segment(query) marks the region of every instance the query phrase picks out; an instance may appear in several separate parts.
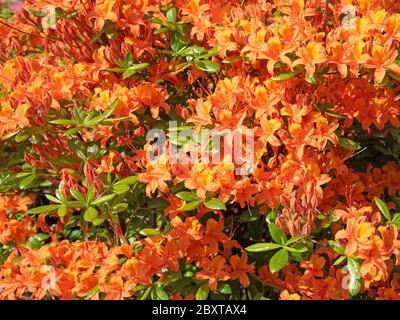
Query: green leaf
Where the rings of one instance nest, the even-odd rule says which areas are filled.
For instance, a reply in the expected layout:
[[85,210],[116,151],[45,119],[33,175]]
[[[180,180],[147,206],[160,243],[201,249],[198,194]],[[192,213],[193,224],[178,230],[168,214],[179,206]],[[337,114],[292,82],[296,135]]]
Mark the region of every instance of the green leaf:
[[284,231],[275,224],[273,223],[269,223],[268,228],[269,226],[269,231],[273,240],[278,243],[282,245],[283,245],[286,243],[287,239],[287,237]]
[[173,32],[172,31],[170,38],[171,44],[171,48],[173,52],[177,52],[186,46],[188,43],[187,39],[179,32],[177,31]]
[[86,204],[79,201],[69,201],[67,203],[66,201],[66,205],[69,207],[78,208],[85,208],[86,206]]
[[43,180],[45,181],[41,181],[39,184],[40,187],[44,187],[44,188],[52,186],[53,184],[52,182],[48,180]]
[[391,219],[391,224],[394,224],[399,230],[400,228],[400,213],[395,213],[397,214],[394,214],[392,221]]
[[99,288],[97,285],[91,289],[84,299],[86,300],[90,300],[95,294],[99,292]]
[[286,242],[286,243],[284,244],[289,245],[303,238],[303,236],[294,236],[287,241]]
[[154,31],[154,33],[155,35],[165,33],[169,31],[169,28],[163,27],[161,28],[160,28]]
[[107,215],[103,215],[103,216],[98,217],[92,221],[92,224],[95,226],[101,225],[107,218]]
[[0,18],[6,19],[7,20],[11,20],[13,16],[13,12],[14,10],[9,9],[11,8],[3,7],[4,8],[0,9]]
[[64,119],[58,119],[56,120],[50,121],[51,124],[62,125],[73,125],[78,123],[74,120]]
[[166,13],[167,20],[168,22],[172,22],[172,23],[176,22],[176,19],[177,11],[176,7],[171,7]]
[[128,203],[119,203],[115,205],[112,208],[113,213],[119,213],[125,211],[129,205]]
[[45,205],[43,206],[42,206],[34,208],[28,210],[27,213],[36,214],[47,212],[51,212],[57,210],[59,206],[60,205]]
[[79,10],[74,10],[74,11],[70,13],[65,16],[66,19],[71,19],[77,16],[78,16],[79,12]]
[[273,16],[277,18],[280,17],[284,16],[283,15],[283,13],[277,9],[274,9],[273,12]]
[[147,206],[149,209],[153,209],[166,208],[169,204],[169,202],[164,199],[160,197],[161,198],[155,198],[151,199],[148,201]]
[[140,229],[139,234],[141,234],[143,236],[150,236],[159,235],[160,233],[161,232],[157,229],[149,228],[145,228],[141,230]]
[[16,178],[20,178],[25,177],[32,174],[32,172],[20,172],[16,174],[15,175]]
[[293,71],[295,72],[289,71],[285,71],[278,74],[272,76],[271,79],[275,81],[283,81],[288,80],[298,75],[302,71]]
[[149,63],[141,63],[132,66],[125,70],[125,72],[123,74],[123,79],[129,78],[130,77],[137,72],[143,70],[149,66]]
[[95,196],[96,190],[94,186],[92,185],[91,185],[88,190],[86,197],[87,202],[86,200],[87,205],[91,205],[90,204],[93,200]]
[[356,277],[361,278],[360,272],[359,268],[360,268],[359,264],[356,258],[350,257],[348,257],[347,259],[348,261],[346,262],[348,262],[347,266],[349,273],[350,274]]
[[185,201],[191,202],[194,201],[198,201],[199,199],[196,195],[196,194],[192,192],[183,191],[178,193],[177,192],[176,196],[181,199]]
[[362,283],[361,282],[361,277],[359,268],[360,268],[359,264],[357,260],[351,257],[350,256],[347,260],[348,262],[347,267],[349,272],[350,278],[348,286],[349,292],[352,296],[353,296],[357,295],[360,291]]
[[230,285],[227,283],[223,283],[225,284],[220,284],[218,287],[218,292],[219,292],[223,294],[232,294],[232,290]]
[[325,115],[326,114],[332,117],[339,119],[344,119],[347,117],[340,115],[327,111],[325,111]]
[[267,223],[273,223],[275,222],[278,215],[278,212],[274,210],[272,210],[266,215],[266,219],[265,217]]
[[1,137],[1,140],[7,140],[14,136],[18,133],[18,131],[14,131],[14,132],[9,133]]
[[188,203],[184,205],[180,208],[179,209],[179,210],[184,211],[192,211],[198,208],[202,202],[201,200],[197,201],[196,201]]
[[81,129],[81,127],[75,127],[70,129],[66,131],[65,131],[63,135],[71,135],[76,133],[80,131]]
[[100,115],[93,118],[89,118],[85,119],[84,123],[84,127],[91,128],[89,127],[93,127],[101,123],[105,118],[105,116],[104,115]]
[[295,252],[291,252],[290,255],[291,260],[298,262],[300,262],[304,261],[304,258],[302,253]]
[[281,249],[272,256],[269,262],[269,266],[271,273],[274,273],[279,271],[286,266],[288,261],[289,257],[288,251],[285,249]]
[[303,253],[308,251],[308,247],[304,245],[303,246],[295,247],[285,247],[288,251],[298,253]]
[[135,184],[138,180],[137,176],[131,176],[122,179],[118,181],[113,184],[114,186],[123,185],[131,185]]
[[45,196],[47,199],[56,203],[61,203],[61,201],[55,197],[49,194],[45,194]]
[[283,247],[279,244],[273,243],[256,243],[245,248],[246,251],[253,252],[263,252],[272,250]]
[[40,247],[42,247],[46,239],[47,240],[49,237],[49,235],[42,233],[31,236],[31,237],[28,238],[28,244],[31,249],[40,249]]
[[152,288],[152,286],[149,286],[145,291],[141,297],[140,296],[140,300],[146,300],[146,299],[150,293]]
[[210,73],[216,73],[220,71],[220,66],[216,62],[208,60],[196,60],[195,62],[195,66],[199,69],[205,72]]
[[330,240],[329,243],[329,245],[333,248],[336,253],[341,254],[343,255],[345,252],[345,248],[343,248],[340,244],[333,240]]
[[313,76],[309,78],[306,78],[305,76],[304,80],[309,83],[313,85],[315,85],[317,83],[315,77]]
[[124,184],[119,184],[121,185],[114,185],[113,187],[113,191],[118,194],[121,194],[126,192],[130,189],[128,185]]
[[338,137],[339,141],[339,144],[344,148],[352,151],[361,149],[361,145],[358,143],[354,141],[347,138],[342,137]]
[[34,174],[32,174],[30,175],[25,178],[19,183],[19,187],[20,189],[24,189],[26,188],[33,183],[36,178],[36,175]]
[[88,207],[84,213],[84,220],[89,222],[95,220],[98,216],[98,211],[93,207]]
[[183,57],[188,56],[196,57],[203,53],[207,52],[206,51],[203,47],[198,46],[194,45],[196,46],[191,46],[184,49],[180,51],[175,54],[173,54],[174,56],[178,55]]
[[118,99],[111,104],[109,108],[105,110],[103,114],[100,115],[93,118],[90,117],[85,119],[84,122],[84,126],[87,127],[93,127],[99,124],[104,120],[111,116],[117,107],[119,102]]
[[377,206],[381,213],[384,215],[388,222],[392,221],[391,220],[391,216],[388,208],[385,202],[380,199],[375,197],[374,199]]
[[160,19],[156,17],[152,16],[147,18],[149,19],[147,20],[149,20],[154,23],[164,25],[164,22]]
[[92,202],[91,201],[91,205],[98,205],[111,200],[117,195],[115,194],[111,194],[103,196],[102,196],[98,198]]
[[30,136],[29,134],[23,133],[22,132],[18,133],[15,137],[15,141],[18,142],[22,142],[27,140]]
[[391,156],[392,154],[392,152],[384,147],[380,145],[374,145],[373,147],[377,150],[383,154],[387,156]]
[[83,203],[86,203],[86,198],[81,192],[76,189],[71,189],[70,192],[73,197],[77,200]]
[[80,108],[76,106],[74,106],[73,109],[73,113],[74,117],[77,121],[81,123],[83,121],[84,111]]
[[169,297],[167,293],[162,289],[158,287],[157,287],[154,289],[156,300],[169,300]]
[[206,300],[208,298],[209,292],[209,286],[206,282],[206,284],[201,285],[198,289],[195,296],[196,298],[196,300]]
[[226,207],[224,202],[219,199],[215,198],[213,198],[210,200],[205,202],[204,205],[208,208],[214,210],[226,210]]
[[34,10],[29,10],[30,13],[36,17],[45,17],[47,14],[48,13]]
[[132,66],[133,62],[133,56],[131,52],[127,52],[124,59],[124,63],[123,66],[126,67]]
[[68,208],[66,204],[61,204],[60,206],[59,204],[58,212],[57,212],[59,217],[64,217],[68,212]]
[[57,198],[58,199],[64,202],[67,201],[67,197],[64,194],[62,190],[63,185],[64,187],[64,182],[61,182],[58,187],[55,191],[55,194]]
[[212,48],[206,52],[205,53],[201,53],[199,57],[199,59],[203,59],[218,55],[218,47],[214,47]]
[[392,198],[399,206],[400,204],[400,197],[397,196],[393,196]]
[[114,72],[123,72],[127,69],[121,67],[117,67],[115,68],[111,68],[107,69],[107,71]]
[[339,265],[342,261],[346,259],[346,256],[340,256],[334,263],[333,265],[335,266]]

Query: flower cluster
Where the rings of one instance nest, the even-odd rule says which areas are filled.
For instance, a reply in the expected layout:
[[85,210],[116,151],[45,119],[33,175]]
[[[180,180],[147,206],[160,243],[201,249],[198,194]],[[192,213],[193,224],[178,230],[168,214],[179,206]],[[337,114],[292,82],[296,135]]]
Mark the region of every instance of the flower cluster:
[[[396,0],[140,0],[136,1],[118,0],[34,0],[15,3],[0,2],[0,299],[399,299],[400,229],[400,3]],[[217,139],[204,142],[203,133],[211,131]]]

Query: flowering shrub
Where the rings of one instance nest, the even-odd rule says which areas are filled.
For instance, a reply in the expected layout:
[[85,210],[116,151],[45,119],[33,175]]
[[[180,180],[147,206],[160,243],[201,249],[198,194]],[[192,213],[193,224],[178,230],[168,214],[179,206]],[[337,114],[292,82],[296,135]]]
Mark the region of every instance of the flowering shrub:
[[[137,0],[59,0],[1,1],[0,8],[0,299],[394,299],[400,298],[399,270],[400,266],[400,157],[400,3],[396,0]],[[198,143],[209,130],[218,138]],[[235,133],[220,141],[218,134]]]

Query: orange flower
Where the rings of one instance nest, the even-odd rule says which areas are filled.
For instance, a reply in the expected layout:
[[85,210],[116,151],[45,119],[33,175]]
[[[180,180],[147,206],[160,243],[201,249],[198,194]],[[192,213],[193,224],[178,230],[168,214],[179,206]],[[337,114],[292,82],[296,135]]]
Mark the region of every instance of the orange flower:
[[298,159],[302,159],[304,153],[304,149],[307,144],[311,144],[312,139],[312,135],[314,132],[314,128],[311,127],[311,125],[302,126],[301,124],[297,123],[292,123],[289,127],[289,134],[290,132],[292,138],[291,141],[290,146],[291,146],[296,149],[295,150],[295,154],[297,158]]
[[394,62],[397,57],[398,53],[396,49],[387,49],[383,46],[375,44],[372,50],[372,57],[369,57],[364,66],[368,68],[375,68],[374,78],[376,83],[382,83],[386,73],[386,70],[390,70],[400,75],[400,66]]
[[210,192],[215,192],[220,188],[220,184],[216,181],[214,181],[214,174],[213,170],[205,165],[200,163],[195,163],[192,167],[189,172],[184,173],[179,180],[184,180],[185,187],[191,190],[195,190],[198,197],[204,199],[207,191]]
[[217,46],[218,46],[218,52],[222,57],[226,57],[227,55],[227,51],[233,52],[237,50],[238,48],[237,44],[231,40],[232,31],[227,28],[223,28],[225,29],[220,29],[216,30],[214,37],[215,37]]
[[352,218],[347,221],[347,226],[346,230],[342,230],[338,231],[335,235],[335,239],[340,240],[347,240],[346,248],[345,252],[346,256],[350,256],[356,253],[359,248],[366,245],[370,237],[375,233],[375,229],[370,222],[364,222],[364,218]]
[[116,0],[107,0],[101,1],[97,1],[97,5],[94,7],[93,11],[89,14],[89,18],[95,17],[95,27],[96,31],[100,32],[103,27],[106,20],[115,21],[118,19],[117,15],[112,11],[114,6],[116,2]]
[[149,198],[151,195],[157,188],[166,193],[168,192],[168,185],[165,183],[172,180],[171,175],[166,165],[154,162],[149,162],[146,166],[146,171],[137,175],[140,181],[146,184],[146,193]]
[[261,127],[256,133],[260,135],[260,139],[264,144],[267,142],[272,146],[277,147],[281,145],[281,142],[276,138],[275,133],[277,131],[281,128],[281,124],[280,120],[276,119],[269,119],[268,120],[266,116],[264,116],[260,119],[260,123]]
[[231,278],[226,270],[226,260],[221,256],[217,256],[210,259],[208,258],[204,258],[199,262],[199,266],[202,270],[196,273],[196,279],[203,280],[207,280],[211,291],[215,292],[217,289],[218,280],[225,281]]
[[280,112],[282,116],[286,116],[290,117],[293,121],[297,123],[301,123],[302,121],[302,117],[303,117],[310,113],[313,109],[314,108],[310,105],[306,106],[302,106],[301,104],[292,104],[282,107],[280,111]]
[[153,118],[157,118],[159,114],[159,107],[163,108],[166,112],[170,112],[170,107],[165,101],[169,96],[162,87],[149,83],[142,83],[134,89],[136,95],[139,102],[150,108],[151,113]]
[[218,221],[218,222],[213,219],[208,219],[207,224],[204,235],[201,241],[205,244],[209,246],[209,253],[214,255],[218,255],[218,250],[219,242],[223,243],[229,238],[223,233],[224,223],[222,219]]
[[29,104],[21,104],[13,111],[9,103],[4,103],[1,105],[0,116],[0,138],[5,134],[27,126],[29,125],[29,121],[26,115],[29,108]]
[[280,297],[281,300],[300,300],[301,298],[299,294],[295,293],[290,294],[288,290],[287,291],[286,289],[281,292]]
[[230,264],[233,270],[234,271],[230,274],[231,280],[239,278],[240,283],[246,288],[249,286],[250,282],[248,275],[248,273],[250,273],[254,271],[254,265],[248,265],[247,262],[247,255],[244,251],[241,256],[240,258],[238,255],[231,256],[230,260]]
[[103,157],[99,166],[97,166],[96,171],[98,174],[105,173],[110,173],[114,171],[113,161],[120,161],[121,159],[119,153],[115,151],[110,151],[109,155]]
[[208,101],[202,101],[201,99],[197,101],[195,108],[196,114],[190,117],[185,121],[189,123],[191,122],[195,123],[197,130],[201,126],[206,126],[212,124],[212,119],[210,115],[211,109],[211,103]]
[[306,69],[306,77],[311,78],[314,74],[316,69],[316,65],[323,63],[327,60],[325,49],[322,44],[317,42],[312,41],[307,44],[306,48],[301,48],[299,52],[297,52],[299,59],[295,60],[292,64],[292,69],[298,65],[304,65]]

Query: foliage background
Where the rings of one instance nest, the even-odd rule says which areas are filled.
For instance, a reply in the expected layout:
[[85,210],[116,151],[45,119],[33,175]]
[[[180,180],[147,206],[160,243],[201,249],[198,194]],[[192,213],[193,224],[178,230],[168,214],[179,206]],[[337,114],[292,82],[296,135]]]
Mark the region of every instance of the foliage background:
[[[400,128],[399,79],[400,4],[395,0],[250,0],[246,1],[168,0],[33,0],[18,2],[0,1],[0,299],[395,299],[399,298],[399,277],[400,179],[399,170]],[[145,152],[154,148],[144,137],[153,128],[166,129],[170,119],[178,122],[180,128],[255,129],[255,170],[247,176],[236,176],[234,170],[242,165],[221,160],[218,164],[159,163],[146,159]],[[170,134],[167,144],[182,145]]]

